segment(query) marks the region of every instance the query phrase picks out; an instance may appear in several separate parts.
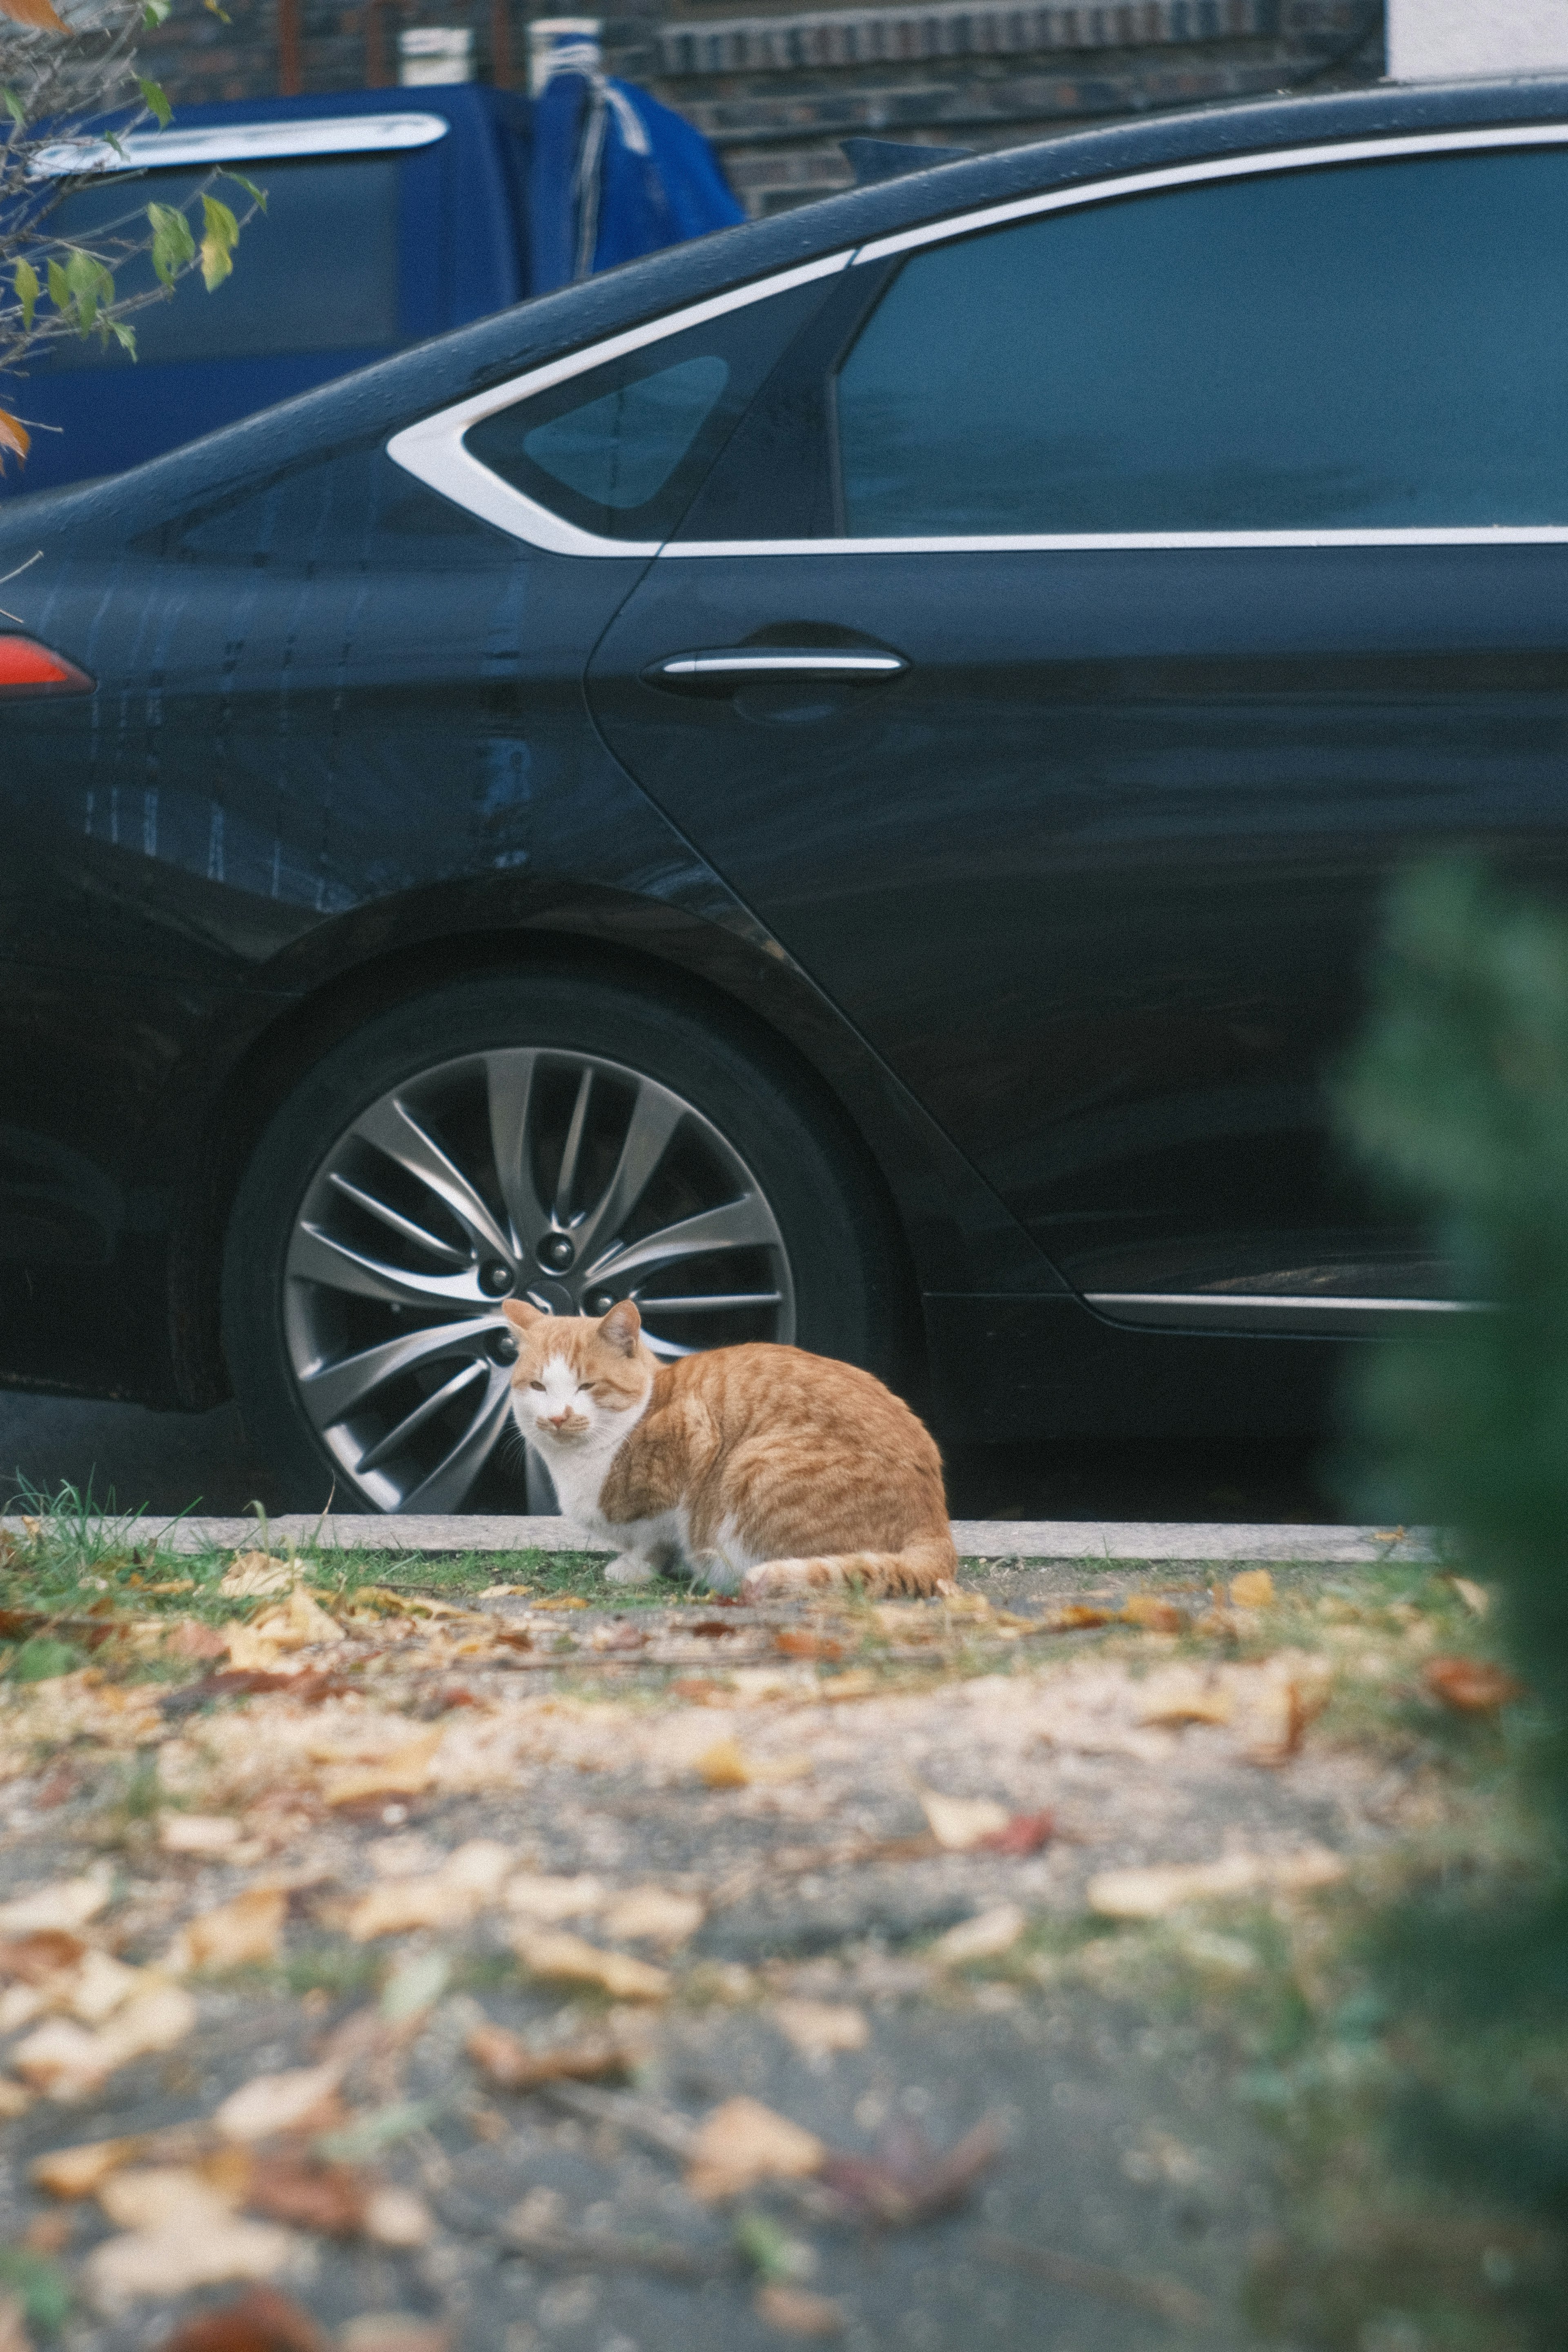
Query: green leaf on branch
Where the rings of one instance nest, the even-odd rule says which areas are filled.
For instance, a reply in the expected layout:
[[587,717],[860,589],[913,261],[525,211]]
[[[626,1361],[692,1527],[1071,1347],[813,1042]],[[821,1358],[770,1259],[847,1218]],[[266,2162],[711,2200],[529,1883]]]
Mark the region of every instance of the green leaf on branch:
[[27,124],[27,114],[23,101],[16,90],[6,84],[0,92],[7,112],[18,129],[26,129]]
[[157,120],[160,127],[166,127],[172,119],[173,109],[161,85],[153,79],[138,75],[136,79],[143,103]]
[[231,274],[233,267],[233,250],[238,240],[238,225],[232,210],[209,194],[204,194],[204,235],[200,249],[201,268],[206,290],[210,293]]
[[109,330],[133,361],[137,356],[136,335],[134,329],[122,321],[110,320],[105,322]]
[[193,230],[184,212],[178,208],[151,202],[145,209],[153,231],[151,257],[155,274],[163,287],[172,289],[177,275],[194,262],[196,249]]
[[143,0],[142,10],[142,22],[145,26],[152,27],[160,25],[166,20],[171,12],[173,0]]
[[226,25],[231,24],[232,20],[226,12],[219,4],[219,0],[203,0],[206,9]]
[[54,306],[75,325],[78,332],[84,337],[98,324],[100,310],[114,301],[115,289],[113,276],[95,256],[80,249],[69,248],[63,263],[51,257],[47,267],[48,292]]
[[247,176],[228,167],[222,167],[218,174],[234,182],[251,198],[260,211],[267,212],[268,192]]
[[22,312],[24,331],[31,333],[36,308],[40,290],[40,282],[31,264],[24,258],[16,263],[13,281],[15,289]]

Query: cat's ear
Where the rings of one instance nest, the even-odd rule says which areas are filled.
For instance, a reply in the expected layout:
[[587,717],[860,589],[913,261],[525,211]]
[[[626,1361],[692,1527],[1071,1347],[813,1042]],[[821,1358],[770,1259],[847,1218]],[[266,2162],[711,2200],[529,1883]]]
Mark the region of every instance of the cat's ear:
[[638,1310],[634,1302],[629,1299],[619,1302],[599,1323],[598,1335],[618,1352],[629,1358],[636,1353],[641,1327]]
[[542,1311],[526,1300],[509,1297],[500,1301],[502,1316],[518,1329],[525,1332],[531,1330],[535,1324],[546,1318]]

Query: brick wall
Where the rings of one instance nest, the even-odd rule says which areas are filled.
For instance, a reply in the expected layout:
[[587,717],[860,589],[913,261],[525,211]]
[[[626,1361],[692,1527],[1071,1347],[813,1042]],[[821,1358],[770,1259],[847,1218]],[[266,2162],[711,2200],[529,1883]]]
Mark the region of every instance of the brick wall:
[[[721,150],[734,184],[753,215],[771,213],[849,183],[838,140],[857,132],[986,149],[1018,144],[1091,120],[1289,89],[1347,87],[1377,79],[1383,72],[1383,0],[934,0],[933,5],[809,7],[763,5],[745,14],[708,0],[654,0],[645,12],[605,16],[605,54],[612,69],[649,88],[704,130]],[[298,0],[298,59],[302,88],[324,92],[395,78],[396,31],[406,25],[471,24],[481,78],[522,82],[528,13],[512,0],[373,0],[366,5]],[[180,0],[168,24],[142,37],[143,69],[159,75],[175,102],[268,95],[280,89],[279,0],[226,0],[226,26],[189,0]]]

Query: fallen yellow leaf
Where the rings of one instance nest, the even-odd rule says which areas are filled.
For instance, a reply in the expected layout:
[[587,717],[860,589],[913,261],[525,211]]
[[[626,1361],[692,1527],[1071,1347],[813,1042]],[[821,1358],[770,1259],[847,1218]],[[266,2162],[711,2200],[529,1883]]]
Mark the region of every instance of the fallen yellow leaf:
[[962,1922],[935,1940],[929,1956],[940,1966],[960,1966],[997,1956],[1011,1948],[1026,1929],[1026,1918],[1016,1905],[1003,1905]]
[[759,1783],[782,1783],[806,1776],[812,1769],[811,1759],[805,1756],[768,1759],[751,1758],[732,1738],[719,1741],[696,1759],[696,1770],[705,1785],[711,1789],[740,1787]]
[[1140,1725],[1176,1727],[1188,1723],[1226,1724],[1232,1719],[1233,1706],[1230,1694],[1224,1685],[1194,1670],[1180,1669],[1153,1676],[1143,1687],[1136,1720]]
[[1269,1857],[1238,1853],[1206,1864],[1152,1866],[1109,1871],[1091,1878],[1087,1891],[1089,1908],[1103,1916],[1133,1919],[1159,1918],[1191,1903],[1271,1889],[1296,1891],[1335,1883],[1345,1874],[1342,1858],[1322,1847],[1309,1847],[1291,1854]]
[[869,2024],[863,2011],[848,2005],[799,1999],[779,2000],[768,2013],[778,2029],[802,2055],[814,2060],[864,2047],[869,2037]]
[[239,1822],[228,1817],[171,1813],[163,1816],[159,1824],[159,1843],[165,1852],[206,1854],[221,1853],[238,1843],[243,1833]]
[[193,2166],[136,2166],[112,2170],[97,2189],[99,2201],[109,2219],[121,2230],[153,2231],[184,2222],[195,2228],[205,2220],[221,2220],[233,2209],[243,2183],[236,2183],[236,2194],[227,2194],[208,2177]]
[[338,2063],[331,2063],[311,2068],[295,2069],[254,2078],[224,2099],[211,2119],[219,2134],[228,2141],[245,2143],[262,2140],[279,2133],[300,2127],[320,2111],[327,2111],[333,2103],[343,2069]]
[[439,1874],[386,1882],[365,1894],[352,1906],[345,1924],[351,1939],[363,1943],[386,1935],[405,1933],[414,1929],[459,1927],[468,1923],[479,1907],[479,1897],[471,1890]]
[[1135,1594],[1128,1599],[1119,1613],[1121,1621],[1149,1631],[1178,1633],[1187,1629],[1188,1614],[1175,1602],[1161,1595],[1150,1594]]
[[843,2307],[832,2300],[799,2287],[775,2281],[758,2285],[753,2299],[753,2310],[765,2325],[785,2334],[807,2337],[824,2338],[843,2334],[847,2324]]
[[294,1585],[284,1606],[268,1612],[250,1629],[258,1639],[273,1641],[283,1651],[340,1643],[347,1638],[342,1630],[301,1585]]
[[1271,1605],[1275,1598],[1275,1590],[1271,1574],[1266,1569],[1256,1569],[1245,1571],[1232,1580],[1229,1588],[1229,1599],[1234,1605],[1251,1608],[1260,1608]]
[[699,1899],[650,1885],[627,1891],[611,1903],[601,1922],[605,1933],[616,1941],[649,1940],[669,1948],[684,1941],[702,1925],[706,1908]]
[[56,2100],[68,2102],[92,2095],[112,2071],[138,2057],[172,2047],[193,2029],[197,2018],[195,2004],[181,1988],[159,1983],[132,1998],[100,2031],[93,2032],[59,2019],[39,2027],[12,2054],[12,2063],[24,2079]]
[[147,1982],[144,1973],[95,1949],[85,1953],[78,1967],[59,1985],[64,2004],[80,2022],[100,2025]]
[[1483,1617],[1489,1613],[1491,1603],[1491,1593],[1486,1586],[1456,1574],[1448,1580],[1464,1603],[1473,1613]]
[[806,2178],[820,2169],[826,2151],[818,2138],[755,2100],[742,2095],[725,2102],[705,2118],[693,2139],[685,2182],[689,2194],[708,2202],[740,2194],[765,2179]]
[[287,1895],[278,1888],[254,1888],[188,1921],[179,1932],[163,1963],[171,1974],[268,1964],[277,1957],[289,1908]]
[[549,1923],[590,1913],[601,1908],[607,1898],[602,1884],[589,1875],[559,1876],[521,1873],[511,1875],[504,1889],[505,1907],[529,1919]]
[[444,1734],[438,1725],[409,1740],[377,1763],[345,1768],[327,1774],[321,1790],[326,1803],[335,1806],[382,1795],[416,1794],[427,1785]]
[[0,1905],[0,1937],[8,1939],[45,1930],[75,1930],[106,1906],[110,1897],[109,1875],[95,1874],[79,1878],[54,1882]]
[[236,1555],[221,1580],[218,1591],[226,1598],[260,1598],[291,1591],[300,1571],[288,1561],[261,1551],[250,1550]]
[[146,2145],[140,2136],[84,2144],[48,2152],[35,2158],[29,2168],[29,2178],[37,2188],[61,2200],[79,2200],[95,2194],[102,2181],[121,2167],[132,2161]]
[[200,2286],[270,2278],[293,2263],[302,2247],[294,2231],[272,2225],[239,2220],[224,2210],[194,2204],[186,2218],[162,2230],[132,2231],[108,2240],[92,2251],[82,2268],[88,2300],[107,2318],[138,2299],[173,2299]]
[[31,2095],[20,2084],[5,2076],[0,2076],[0,2122],[17,2119],[29,2109],[32,2104]]
[[249,1627],[236,1626],[228,1630],[228,1657],[230,1669],[237,1672],[269,1672],[280,1667],[283,1653],[278,1643]]
[[[68,28],[48,0],[0,0],[0,14],[31,28],[65,34]],[[21,438],[21,454],[26,455],[27,441],[26,431],[15,419],[6,418],[6,424],[13,425]]]
[[1005,1829],[1011,1816],[1006,1807],[992,1800],[952,1798],[921,1788],[917,1793],[932,1833],[942,1847],[958,1852],[974,1846],[982,1839]]
[[538,1933],[524,1929],[513,1936],[513,1948],[530,1971],[540,1978],[595,1985],[616,2000],[656,2000],[666,1998],[672,1983],[667,1971],[629,1956],[605,1950],[569,1932]]

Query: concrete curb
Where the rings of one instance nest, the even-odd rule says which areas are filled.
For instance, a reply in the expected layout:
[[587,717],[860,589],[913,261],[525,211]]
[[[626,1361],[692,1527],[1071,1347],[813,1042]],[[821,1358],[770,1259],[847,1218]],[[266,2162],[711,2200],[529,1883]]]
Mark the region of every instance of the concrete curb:
[[[1352,1566],[1393,1559],[1420,1563],[1438,1558],[1439,1529],[1382,1530],[1353,1526],[1068,1521],[1055,1522],[965,1521],[952,1523],[960,1556],[986,1560],[1107,1560],[1157,1565],[1235,1560]],[[424,1556],[533,1549],[605,1551],[605,1546],[556,1517],[288,1515],[267,1523],[271,1546],[319,1544],[322,1549],[399,1550]],[[126,1549],[162,1541],[176,1553],[254,1547],[261,1533],[255,1518],[166,1518],[145,1517],[113,1525]],[[0,1518],[0,1531],[24,1541],[32,1529],[21,1517]]]

